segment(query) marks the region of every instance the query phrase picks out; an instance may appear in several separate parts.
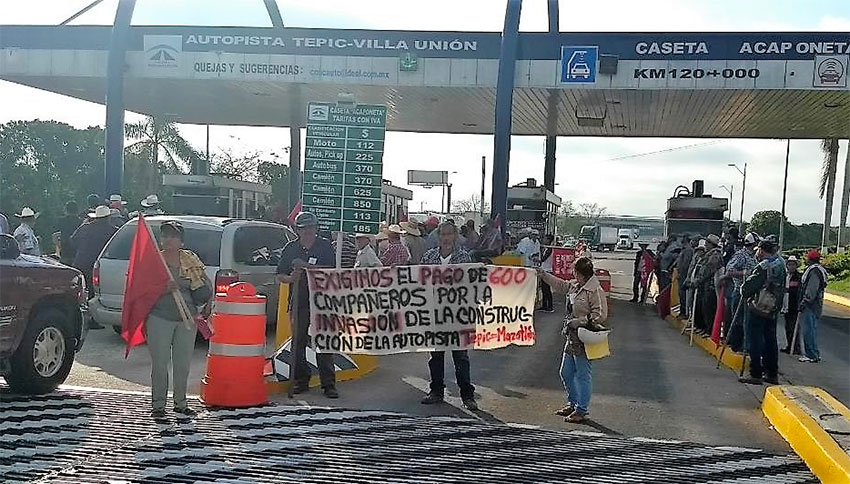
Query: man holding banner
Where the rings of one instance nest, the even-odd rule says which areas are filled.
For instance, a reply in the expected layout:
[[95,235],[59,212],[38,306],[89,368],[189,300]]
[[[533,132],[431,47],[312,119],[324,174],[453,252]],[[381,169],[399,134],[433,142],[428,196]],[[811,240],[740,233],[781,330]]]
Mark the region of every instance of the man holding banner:
[[[453,223],[445,222],[438,226],[439,246],[426,251],[422,259],[422,265],[442,265],[472,263],[469,253],[457,243],[458,229]],[[462,402],[465,408],[472,411],[479,410],[474,398],[474,387],[471,383],[470,362],[467,350],[452,350],[452,357],[454,364],[457,383],[460,389]],[[429,394],[420,402],[427,405],[440,403],[444,401],[445,382],[444,351],[435,351],[430,353],[429,368],[431,380]]]

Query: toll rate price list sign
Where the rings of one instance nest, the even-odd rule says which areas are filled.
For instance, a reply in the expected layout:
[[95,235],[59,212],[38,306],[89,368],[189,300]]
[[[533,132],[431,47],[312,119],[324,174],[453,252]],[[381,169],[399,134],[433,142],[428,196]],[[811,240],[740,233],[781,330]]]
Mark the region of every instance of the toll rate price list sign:
[[308,106],[308,117],[303,188],[303,209],[316,215],[322,230],[378,234],[381,218],[381,202],[382,168],[386,120],[386,107],[381,105],[348,105],[312,102]]

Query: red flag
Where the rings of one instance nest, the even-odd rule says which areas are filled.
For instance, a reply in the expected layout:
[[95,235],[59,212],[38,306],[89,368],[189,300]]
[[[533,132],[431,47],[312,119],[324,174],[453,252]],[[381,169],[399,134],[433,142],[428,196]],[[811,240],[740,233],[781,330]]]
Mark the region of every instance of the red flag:
[[139,215],[137,229],[130,253],[122,313],[122,326],[121,335],[127,344],[124,358],[128,357],[130,349],[145,342],[144,323],[154,305],[166,291],[167,285],[171,277],[163,261],[156,243],[153,239],[143,216]]
[[648,251],[643,251],[642,255],[643,267],[640,274],[641,280],[641,286],[646,287],[649,282],[650,274],[654,271],[655,265],[655,261],[653,255]]
[[717,295],[717,299],[716,312],[714,318],[711,336],[711,340],[719,347],[721,342],[721,332],[725,311],[725,287],[721,287]]
[[289,215],[287,219],[290,225],[294,227],[295,223],[295,220],[297,216],[302,210],[302,203],[300,200],[293,208]]

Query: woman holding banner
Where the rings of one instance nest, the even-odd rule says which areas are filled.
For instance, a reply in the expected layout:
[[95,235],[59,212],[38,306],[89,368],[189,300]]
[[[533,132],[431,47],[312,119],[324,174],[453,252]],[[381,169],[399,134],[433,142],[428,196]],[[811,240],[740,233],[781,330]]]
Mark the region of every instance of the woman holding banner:
[[592,389],[592,367],[583,343],[579,336],[579,328],[596,332],[607,330],[603,325],[607,318],[608,310],[605,293],[595,275],[592,262],[586,258],[579,258],[575,264],[575,281],[565,281],[538,269],[538,273],[543,282],[549,284],[554,292],[568,294],[567,312],[562,332],[567,338],[563,353],[560,373],[566,392],[567,405],[555,413],[564,417],[566,422],[577,423],[584,421],[588,415]]

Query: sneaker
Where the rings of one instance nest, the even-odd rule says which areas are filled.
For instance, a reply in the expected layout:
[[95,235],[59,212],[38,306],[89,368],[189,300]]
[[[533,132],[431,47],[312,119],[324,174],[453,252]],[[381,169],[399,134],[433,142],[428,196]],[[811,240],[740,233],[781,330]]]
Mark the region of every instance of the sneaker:
[[787,347],[780,349],[780,352],[788,354],[790,354],[790,347]]
[[188,407],[177,407],[173,409],[175,413],[183,415],[188,417],[192,417],[197,415],[197,411]]
[[335,387],[325,387],[323,390],[325,397],[331,399],[337,399],[339,398],[339,394]]
[[431,392],[425,397],[421,400],[421,404],[428,405],[443,403],[444,399],[443,395]]
[[569,423],[579,423],[584,422],[587,418],[587,414],[583,413],[578,410],[577,409],[563,420]]
[[462,401],[463,405],[466,409],[471,411],[475,411],[479,410],[479,408],[474,398],[471,398],[467,399],[463,399]]
[[166,418],[166,413],[165,409],[161,409],[157,408],[158,409],[153,409],[150,414],[153,419],[156,420],[161,420]]
[[570,405],[568,405],[554,412],[555,415],[566,417],[572,414],[575,410],[574,406]]
[[763,380],[765,383],[773,385],[779,385],[780,383],[777,377],[765,377]]
[[292,392],[294,393],[292,394],[298,394],[305,393],[309,391],[309,385],[307,384],[296,383],[293,388]]
[[806,363],[819,363],[821,358],[813,359],[806,356],[803,356],[798,359],[799,362]]
[[750,377],[741,377],[738,381],[745,384],[756,385],[761,385],[763,384],[763,380],[762,378]]

